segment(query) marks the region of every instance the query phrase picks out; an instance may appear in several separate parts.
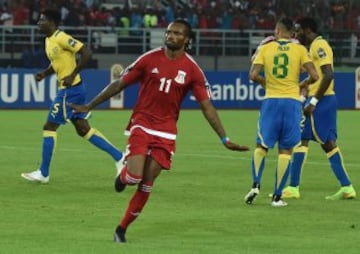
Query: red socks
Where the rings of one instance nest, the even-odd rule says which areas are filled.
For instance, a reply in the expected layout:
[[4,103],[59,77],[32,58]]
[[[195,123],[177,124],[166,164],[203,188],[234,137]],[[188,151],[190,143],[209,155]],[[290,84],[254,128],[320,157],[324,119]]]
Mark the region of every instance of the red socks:
[[144,183],[140,184],[138,189],[137,190],[134,194],[129,204],[125,214],[120,224],[122,228],[126,229],[128,225],[136,219],[141,212],[147,201],[150,195],[153,183],[151,182],[147,182],[149,183]]
[[135,175],[129,172],[128,171],[126,166],[124,166],[122,170],[120,175],[120,179],[123,184],[134,185],[140,183],[142,179],[142,176]]

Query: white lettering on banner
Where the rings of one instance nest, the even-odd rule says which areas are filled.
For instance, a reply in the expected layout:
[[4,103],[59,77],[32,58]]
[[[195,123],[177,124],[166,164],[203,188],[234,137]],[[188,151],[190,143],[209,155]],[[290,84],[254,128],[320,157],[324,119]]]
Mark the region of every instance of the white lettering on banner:
[[24,102],[31,102],[31,95],[33,95],[34,101],[35,102],[43,102],[45,98],[45,91],[44,93],[45,88],[44,84],[44,80],[40,81],[42,82],[37,82],[35,79],[33,74],[24,74],[24,83],[23,81],[24,87]]
[[[247,85],[241,83],[241,78],[236,78],[235,84],[215,84],[211,85],[212,100],[217,101],[234,101],[234,100],[238,101],[249,100],[251,101],[256,100],[260,101],[264,99],[263,88],[259,85],[255,83],[251,83]],[[195,100],[193,94],[190,98],[191,100]]]
[[[1,102],[2,101],[6,103],[12,103],[18,100],[19,92],[19,75],[17,74],[12,74],[11,77],[11,84],[8,83],[9,75],[7,74],[1,74],[1,78],[0,89],[1,92],[0,95]],[[10,93],[9,91],[10,89]]]
[[54,73],[51,77],[50,75],[50,83],[48,84],[49,86],[49,95],[52,102],[55,98],[57,93],[58,86],[57,85],[58,83],[57,78],[55,74]]
[[[37,82],[33,73],[25,73],[21,75],[17,73],[9,74],[3,73],[5,74],[1,74],[0,81],[1,81],[0,86],[1,91],[0,96],[0,100],[5,103],[15,103],[21,100],[26,103],[37,102],[45,102],[46,98],[46,93],[48,90],[50,100],[52,100],[56,97],[57,91],[57,79],[55,75],[50,76],[49,79],[45,79],[39,82]],[[20,94],[22,94],[23,98],[20,98]],[[10,77],[10,82],[8,81]]]

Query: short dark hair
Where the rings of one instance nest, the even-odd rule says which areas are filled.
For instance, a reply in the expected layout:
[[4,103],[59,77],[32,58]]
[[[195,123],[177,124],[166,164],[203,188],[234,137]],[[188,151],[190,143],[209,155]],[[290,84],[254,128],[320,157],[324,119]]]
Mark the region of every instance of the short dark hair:
[[318,31],[318,27],[317,23],[314,19],[309,17],[307,17],[299,19],[296,23],[299,24],[302,29],[310,29],[312,32],[317,33]]
[[48,20],[54,22],[56,26],[60,26],[59,25],[61,21],[61,16],[60,12],[54,9],[47,9],[42,12],[42,13]]
[[294,29],[294,24],[292,20],[288,18],[284,17],[282,18],[277,22],[283,25],[286,29],[288,31],[293,31]]

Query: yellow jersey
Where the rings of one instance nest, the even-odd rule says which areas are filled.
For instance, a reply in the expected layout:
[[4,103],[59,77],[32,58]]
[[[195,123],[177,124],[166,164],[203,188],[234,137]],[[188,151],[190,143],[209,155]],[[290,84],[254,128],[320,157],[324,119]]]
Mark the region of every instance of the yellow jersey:
[[307,50],[304,46],[286,39],[279,39],[279,40],[268,43],[261,47],[252,64],[259,64],[263,66],[266,85],[265,94],[265,98],[292,98],[300,100],[300,93],[299,88],[301,68],[304,64],[312,61]]
[[[320,85],[322,78],[323,80],[323,75],[321,70],[321,66],[325,65],[330,64],[333,70],[333,53],[332,49],[326,40],[321,37],[323,36],[317,36],[313,41],[310,46],[310,56],[312,59],[314,63],[317,72],[319,76],[319,79],[314,83],[309,86],[309,96],[314,96],[316,93]],[[324,95],[331,95],[335,94],[334,89],[334,81],[332,80],[328,88],[325,92]]]
[[[64,78],[72,73],[76,66],[76,53],[83,47],[83,43],[75,39],[71,36],[64,32],[60,30],[56,30],[50,37],[46,37],[45,42],[45,51],[49,60],[50,60],[51,65],[55,72],[59,83],[59,88],[61,89],[65,88],[62,81]],[[80,76],[78,73],[74,79],[72,86],[73,85],[78,84],[81,80]]]

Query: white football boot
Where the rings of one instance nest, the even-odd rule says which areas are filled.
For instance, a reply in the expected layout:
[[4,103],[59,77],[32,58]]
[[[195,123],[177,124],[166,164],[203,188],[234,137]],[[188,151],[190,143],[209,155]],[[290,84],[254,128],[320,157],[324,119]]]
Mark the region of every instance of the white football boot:
[[25,179],[32,182],[44,183],[44,184],[49,182],[49,176],[45,177],[44,177],[39,169],[38,170],[28,173],[22,173],[21,176]]

